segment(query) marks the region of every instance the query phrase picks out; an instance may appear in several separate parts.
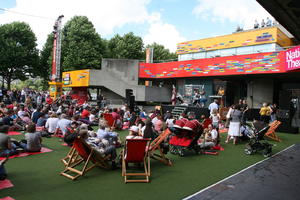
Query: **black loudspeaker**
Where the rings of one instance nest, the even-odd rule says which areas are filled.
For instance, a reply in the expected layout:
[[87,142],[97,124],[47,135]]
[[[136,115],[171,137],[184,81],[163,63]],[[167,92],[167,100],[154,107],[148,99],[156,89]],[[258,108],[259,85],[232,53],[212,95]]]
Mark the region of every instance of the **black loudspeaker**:
[[129,104],[130,104],[130,97],[133,96],[133,90],[131,89],[127,89],[125,90],[126,94],[126,97],[125,95],[126,99],[126,103]]
[[279,97],[279,107],[282,109],[289,109],[290,105],[291,91],[287,90],[282,90],[281,92],[280,90]]
[[131,111],[133,111],[135,106],[135,95],[134,97],[133,95],[129,97],[129,101],[128,106]]

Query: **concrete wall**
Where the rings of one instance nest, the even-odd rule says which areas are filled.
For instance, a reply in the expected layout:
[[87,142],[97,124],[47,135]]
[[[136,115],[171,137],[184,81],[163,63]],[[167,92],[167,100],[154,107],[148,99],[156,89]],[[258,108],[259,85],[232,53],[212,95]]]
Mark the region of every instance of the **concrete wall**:
[[132,89],[135,96],[135,101],[147,101],[166,102],[170,102],[171,96],[171,91],[167,88],[163,88],[152,86],[154,87],[147,87],[143,85],[138,85],[139,77],[138,78],[139,68],[139,60],[117,59],[102,59],[102,70],[90,70],[90,75],[89,86],[98,86],[104,87],[116,94],[120,95],[121,98],[125,98],[126,94],[125,89]]
[[171,88],[161,87],[146,87],[145,97],[147,100],[148,101],[165,102],[170,102],[171,100],[172,90]]
[[247,95],[247,99],[248,105],[252,108],[260,108],[264,102],[271,103],[273,102],[273,95],[274,91],[273,81],[272,79],[262,78],[261,79],[257,79],[249,83],[248,82],[247,91],[248,89]]
[[100,70],[110,72],[116,76],[120,79],[130,84],[134,85],[138,85],[139,62],[138,60],[120,59],[103,59],[102,64],[102,69]]

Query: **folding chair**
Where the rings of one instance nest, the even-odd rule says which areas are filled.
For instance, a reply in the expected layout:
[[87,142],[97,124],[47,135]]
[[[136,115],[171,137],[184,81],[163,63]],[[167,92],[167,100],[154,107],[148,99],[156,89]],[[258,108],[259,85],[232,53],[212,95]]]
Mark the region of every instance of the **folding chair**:
[[[125,183],[130,182],[149,182],[150,172],[150,157],[148,152],[147,149],[149,149],[150,139],[127,139],[125,145],[124,149],[122,153],[122,176],[124,176],[124,179]],[[144,172],[135,172],[137,173],[132,172],[128,172],[128,164],[131,163],[143,163],[144,167]],[[134,178],[132,177],[144,177],[144,179],[140,179]],[[128,178],[131,177],[133,178]]]
[[70,156],[66,159],[67,165],[66,163],[65,168],[60,174],[64,176],[73,180],[77,179],[79,177],[84,175],[84,174],[92,169],[97,166],[107,169],[111,169],[108,163],[107,162],[110,156],[103,157],[102,155],[87,144],[84,140],[80,138],[76,138],[74,142],[73,141],[73,146],[74,150],[70,149]]
[[[165,154],[163,153],[163,149],[161,147],[161,143],[165,141],[165,140],[171,133],[172,132],[168,129],[167,129],[154,140],[150,143],[149,151],[150,157],[163,163],[170,166],[172,165],[172,163],[170,159],[166,158]],[[159,152],[159,154],[155,153],[154,153],[157,149]]]
[[115,127],[115,123],[116,123],[111,113],[103,113],[103,116],[106,121],[107,121],[107,125],[111,127]]
[[75,160],[79,160],[80,158],[78,159],[79,154],[78,153],[74,147],[72,146],[69,151],[67,155],[63,158],[61,160],[66,167],[68,163],[71,157],[72,157],[73,161],[71,162],[75,162]]
[[276,120],[269,124],[270,127],[266,133],[265,136],[276,141],[281,142],[281,140],[275,132],[275,131],[281,123],[280,121]]

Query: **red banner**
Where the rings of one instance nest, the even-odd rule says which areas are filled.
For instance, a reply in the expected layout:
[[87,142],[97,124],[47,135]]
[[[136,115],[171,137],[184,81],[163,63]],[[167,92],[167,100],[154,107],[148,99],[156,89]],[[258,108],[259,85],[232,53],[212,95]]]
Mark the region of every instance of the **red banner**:
[[300,46],[296,46],[296,47],[290,49],[286,51],[285,50],[286,59],[285,64],[285,68],[287,71],[291,70],[300,69]]
[[285,72],[285,65],[284,60],[285,52],[283,51],[281,52],[273,52],[253,54],[242,55],[236,56],[220,57],[201,59],[184,61],[161,63],[140,63],[139,68],[139,78],[173,78],[186,77],[217,76],[232,75],[255,74],[260,74],[281,73]]

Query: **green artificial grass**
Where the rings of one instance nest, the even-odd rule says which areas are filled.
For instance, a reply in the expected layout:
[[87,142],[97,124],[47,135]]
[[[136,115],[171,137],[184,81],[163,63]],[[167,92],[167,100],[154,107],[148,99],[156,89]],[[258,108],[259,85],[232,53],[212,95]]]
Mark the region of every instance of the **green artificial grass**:
[[[195,155],[192,151],[191,154],[184,157],[170,154],[166,155],[173,161],[173,166],[167,166],[155,160],[151,160],[151,172],[150,183],[129,183],[125,184],[121,175],[121,169],[112,171],[99,168],[95,168],[82,177],[79,177],[76,182],[59,175],[64,167],[60,159],[66,155],[70,147],[63,146],[59,138],[43,138],[43,146],[54,150],[52,152],[11,159],[6,164],[6,168],[8,173],[8,177],[15,187],[6,189],[0,190],[0,199],[8,195],[17,200],[51,200],[70,199],[74,200],[123,199],[181,199],[194,193],[241,170],[265,158],[261,154],[249,155],[244,155],[244,149],[245,143],[241,143],[237,145],[229,144],[223,144],[226,134],[222,134],[222,140],[221,144],[226,149],[220,152],[218,156],[210,155]],[[278,133],[283,142],[269,142],[277,145],[273,147],[273,154],[274,154],[293,144],[300,142],[300,135]],[[123,138],[127,135],[127,131],[121,131],[120,134]],[[17,139],[22,139],[24,136],[12,136]]]

